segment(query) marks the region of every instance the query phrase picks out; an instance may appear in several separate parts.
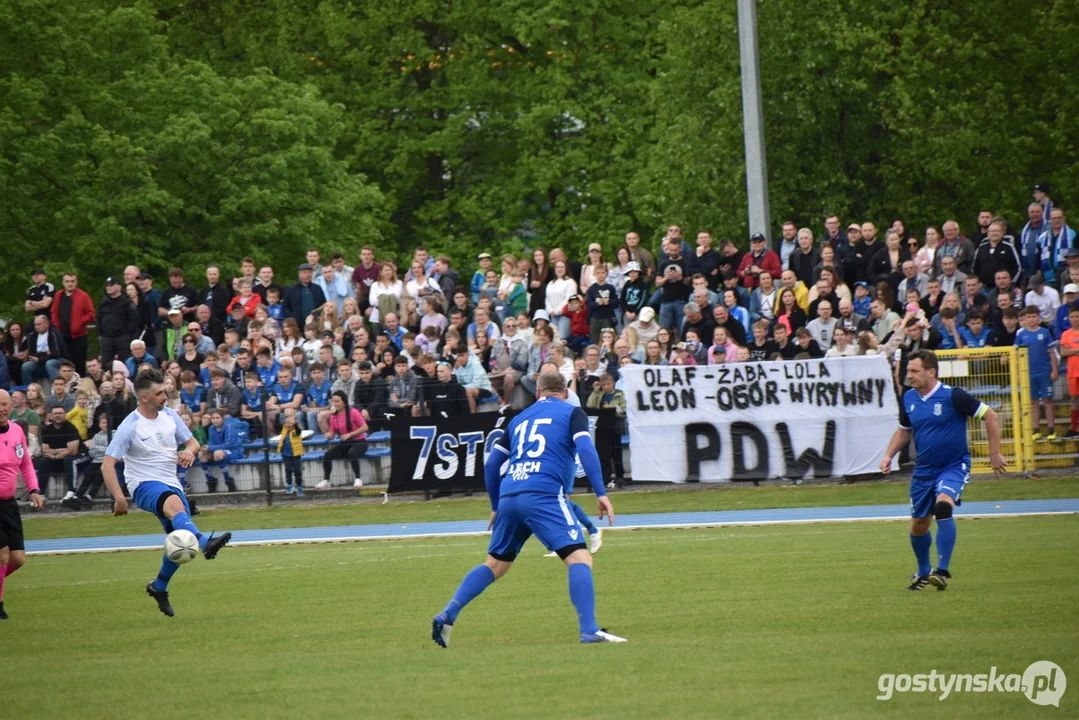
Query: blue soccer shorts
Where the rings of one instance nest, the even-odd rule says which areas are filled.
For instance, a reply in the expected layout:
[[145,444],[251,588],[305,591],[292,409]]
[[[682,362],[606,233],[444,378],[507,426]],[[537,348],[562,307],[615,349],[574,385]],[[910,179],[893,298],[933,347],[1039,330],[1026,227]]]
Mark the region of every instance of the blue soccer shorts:
[[[244,451],[242,449],[238,450],[228,450],[224,451],[225,455],[224,460],[229,463],[236,462],[243,459],[245,455]],[[219,461],[213,460],[210,462],[217,462]],[[213,454],[211,451],[211,458]]]
[[945,494],[952,498],[957,506],[961,504],[961,494],[970,477],[969,464],[965,462],[946,469],[939,474],[936,479],[924,479],[912,478],[910,490],[911,518],[923,518],[932,514],[936,503],[936,497],[940,494]]
[[550,494],[526,493],[500,498],[488,553],[498,559],[510,562],[514,560],[527,540],[534,534],[547,549],[554,552],[573,545],[584,545],[584,532],[561,491],[558,495]]
[[1050,374],[1030,374],[1031,398],[1035,400],[1042,399],[1053,399],[1053,387]]
[[179,497],[184,506],[186,512],[190,515],[191,510],[187,499],[182,490],[158,481],[144,481],[138,485],[133,496],[134,501],[137,507],[156,516],[159,520],[165,533],[171,533],[173,529],[171,522],[164,514],[163,507],[169,496],[174,495]]

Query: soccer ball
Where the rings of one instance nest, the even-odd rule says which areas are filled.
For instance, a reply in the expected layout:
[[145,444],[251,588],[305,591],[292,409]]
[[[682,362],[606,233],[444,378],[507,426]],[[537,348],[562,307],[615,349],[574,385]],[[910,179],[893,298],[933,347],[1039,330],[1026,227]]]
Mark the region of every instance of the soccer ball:
[[199,545],[197,537],[189,531],[180,529],[170,532],[166,538],[164,549],[165,556],[171,561],[177,564],[184,564],[194,559],[199,551]]

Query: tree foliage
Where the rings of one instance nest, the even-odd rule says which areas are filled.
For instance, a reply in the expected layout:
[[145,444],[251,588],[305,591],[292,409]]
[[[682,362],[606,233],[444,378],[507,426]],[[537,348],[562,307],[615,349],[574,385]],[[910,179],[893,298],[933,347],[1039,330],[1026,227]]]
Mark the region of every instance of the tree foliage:
[[290,265],[314,242],[329,250],[348,247],[377,235],[382,194],[334,154],[336,143],[346,130],[343,109],[324,100],[314,85],[291,83],[261,69],[237,77],[219,73],[207,62],[175,56],[168,45],[163,24],[144,6],[98,9],[47,0],[17,0],[0,8],[0,63],[14,70],[0,81],[0,193],[4,198],[0,275],[8,302],[18,302],[30,266],[43,263],[52,270],[76,269],[93,295],[105,277],[129,262],[160,272],[173,265],[189,268],[197,278],[208,261],[235,261],[243,255]]
[[[22,287],[26,266],[37,258],[57,267],[73,262],[96,279],[129,258],[160,270],[173,262],[193,268],[211,258],[232,263],[245,253],[288,265],[305,244],[351,251],[372,240],[392,255],[422,243],[465,260],[478,251],[561,245],[578,254],[591,241],[613,248],[631,227],[652,238],[672,219],[740,239],[747,233],[736,3],[644,0],[497,0],[457,3],[423,0],[362,3],[351,0],[202,0],[121,5],[113,0],[10,0],[0,10],[0,190],[5,198],[0,233],[4,288]],[[761,0],[758,10],[772,224],[789,218],[818,230],[826,213],[887,224],[900,215],[913,230],[955,216],[962,224],[987,205],[1019,225],[1033,182],[1047,182],[1064,206],[1079,192],[1078,49],[1073,39],[1079,19],[1076,0],[1014,0],[1007,2],[840,0]]]

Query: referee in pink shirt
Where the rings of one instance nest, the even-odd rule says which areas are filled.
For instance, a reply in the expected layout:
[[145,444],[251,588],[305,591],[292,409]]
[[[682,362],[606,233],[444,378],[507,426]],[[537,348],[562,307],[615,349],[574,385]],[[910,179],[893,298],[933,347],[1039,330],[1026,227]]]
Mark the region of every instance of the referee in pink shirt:
[[12,405],[11,397],[7,391],[0,389],[0,620],[6,620],[9,616],[4,612],[3,595],[5,579],[25,564],[25,550],[22,524],[18,506],[15,497],[17,476],[21,473],[34,506],[39,509],[44,507],[45,502],[40,492],[37,477],[31,460],[29,448],[23,430],[19,425],[9,422]]

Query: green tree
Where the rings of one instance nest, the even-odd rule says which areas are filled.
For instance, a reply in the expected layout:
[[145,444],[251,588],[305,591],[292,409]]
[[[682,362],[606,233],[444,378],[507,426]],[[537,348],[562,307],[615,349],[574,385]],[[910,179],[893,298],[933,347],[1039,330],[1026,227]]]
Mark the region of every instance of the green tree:
[[0,244],[5,261],[0,264],[1,302],[17,305],[29,266],[42,262],[54,270],[77,268],[91,294],[127,262],[159,272],[176,264],[201,277],[201,266],[210,261],[236,265],[244,254],[290,266],[312,242],[329,251],[377,238],[382,194],[332,152],[345,127],[343,109],[322,99],[314,85],[288,82],[262,70],[241,76],[221,75],[206,63],[174,57],[163,34],[165,27],[145,5],[104,10],[48,0],[17,0],[0,7],[0,66],[18,69],[0,80],[0,193],[4,198]]
[[[1070,37],[1079,23],[1076,2],[961,3],[950,0],[925,0],[903,3],[804,0],[800,2],[765,2],[758,6],[762,85],[773,227],[789,218],[820,233],[824,216],[835,211],[843,218],[889,224],[901,216],[913,232],[954,217],[969,232],[978,209],[989,206],[1020,227],[1034,182],[1050,182],[1058,199],[1079,193],[1079,172],[1076,168],[1077,124],[1066,119],[1078,109],[1074,83],[1078,57]],[[667,101],[680,109],[678,113],[658,114],[648,172],[637,179],[633,194],[649,202],[642,219],[651,224],[677,219],[694,226],[708,225],[735,238],[744,238],[747,226],[736,14],[733,2],[673,7],[659,26],[669,48],[652,89],[654,106]]]
[[388,197],[391,249],[404,253],[420,242],[465,258],[477,249],[520,249],[519,237],[533,244],[564,244],[574,253],[596,240],[612,249],[624,232],[639,223],[627,180],[638,173],[648,149],[640,140],[653,112],[648,105],[649,87],[663,43],[653,32],[656,14],[666,7],[656,2],[569,2],[557,0],[539,5],[504,0],[488,3],[450,4],[429,0],[410,0],[389,4],[326,3],[313,0],[275,0],[257,7],[226,0],[211,13],[199,4],[168,9],[169,39],[176,51],[207,58],[240,74],[262,65],[288,80],[317,83],[325,97],[348,107],[348,127],[337,149],[351,167],[378,182]]

